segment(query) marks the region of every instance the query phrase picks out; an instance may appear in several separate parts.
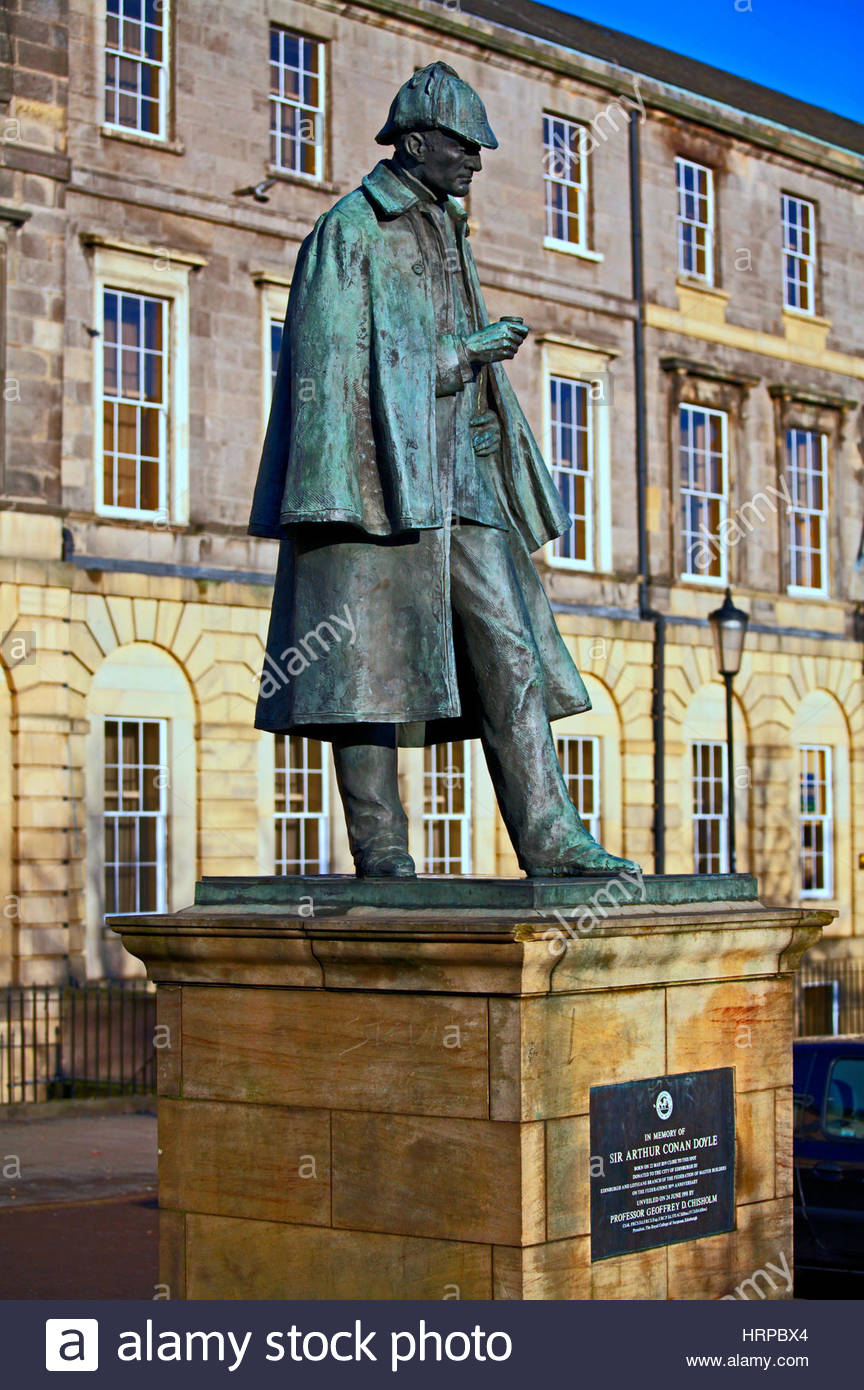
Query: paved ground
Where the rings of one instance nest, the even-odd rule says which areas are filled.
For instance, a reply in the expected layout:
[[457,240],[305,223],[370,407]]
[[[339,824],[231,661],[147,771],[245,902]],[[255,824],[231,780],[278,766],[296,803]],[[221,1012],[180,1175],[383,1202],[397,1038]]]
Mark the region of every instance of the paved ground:
[[155,1193],[157,1148],[155,1114],[117,1114],[81,1116],[66,1114],[57,1118],[43,1118],[28,1122],[12,1121],[0,1122],[0,1210],[28,1205],[95,1199],[134,1193]]
[[137,1114],[77,1115],[67,1113],[55,1118],[0,1122],[0,1298],[152,1298],[157,1280],[156,1115]]

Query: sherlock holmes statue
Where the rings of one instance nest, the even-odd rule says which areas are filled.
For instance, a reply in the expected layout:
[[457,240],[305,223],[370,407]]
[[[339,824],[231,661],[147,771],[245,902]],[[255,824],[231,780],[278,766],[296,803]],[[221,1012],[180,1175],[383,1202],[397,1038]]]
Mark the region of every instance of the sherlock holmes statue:
[[[467,217],[460,204],[481,164],[480,147],[497,148],[481,99],[449,66],[439,61],[415,73],[399,90],[377,142],[396,149],[318,221],[300,249],[292,284],[272,406],[249,527],[250,534],[281,539],[267,650],[255,720],[258,729],[330,740],[357,875],[409,877],[415,873],[397,783],[397,747],[480,736],[505,825],[528,876],[608,875],[634,866],[607,853],[586,831],[566,790],[549,721],[591,708],[585,687],[561,639],[530,554],[569,527],[567,516],[501,363],[515,355],[529,331],[520,318],[489,321],[467,235]],[[316,659],[306,660],[302,640],[316,634]]]

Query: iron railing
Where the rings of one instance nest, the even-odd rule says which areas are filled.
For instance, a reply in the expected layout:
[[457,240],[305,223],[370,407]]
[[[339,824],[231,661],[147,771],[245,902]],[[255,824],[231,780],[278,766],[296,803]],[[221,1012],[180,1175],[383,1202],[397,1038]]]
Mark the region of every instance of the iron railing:
[[7,986],[0,989],[0,1102],[13,1103],[149,1093],[156,1090],[156,1055],[155,1051],[156,993],[147,981],[135,979],[59,985]]
[[827,961],[805,965],[796,975],[795,1008],[796,1033],[800,1036],[855,1034],[864,1033],[864,961],[844,960],[835,962]]

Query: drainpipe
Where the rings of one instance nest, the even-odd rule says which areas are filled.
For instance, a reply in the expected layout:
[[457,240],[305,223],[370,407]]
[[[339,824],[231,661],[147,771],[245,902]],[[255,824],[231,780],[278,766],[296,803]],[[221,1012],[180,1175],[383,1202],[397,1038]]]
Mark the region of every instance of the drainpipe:
[[653,771],[653,829],[654,873],[665,873],[665,666],[666,617],[651,606],[649,598],[650,580],[647,521],[647,404],[645,358],[645,292],[644,288],[640,166],[640,110],[632,109],[629,122],[629,144],[633,297],[638,308],[634,322],[634,345],[638,566],[638,597],[640,617],[654,624],[652,710]]

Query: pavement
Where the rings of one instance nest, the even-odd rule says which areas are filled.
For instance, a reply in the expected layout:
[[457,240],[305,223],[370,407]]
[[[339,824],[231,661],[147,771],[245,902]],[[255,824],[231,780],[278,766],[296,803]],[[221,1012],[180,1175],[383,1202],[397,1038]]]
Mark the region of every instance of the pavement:
[[157,1142],[155,1114],[81,1114],[68,1110],[49,1118],[41,1107],[39,1117],[0,1121],[0,1298],[39,1299],[64,1298],[153,1298],[157,1282],[158,1216],[156,1197]]

